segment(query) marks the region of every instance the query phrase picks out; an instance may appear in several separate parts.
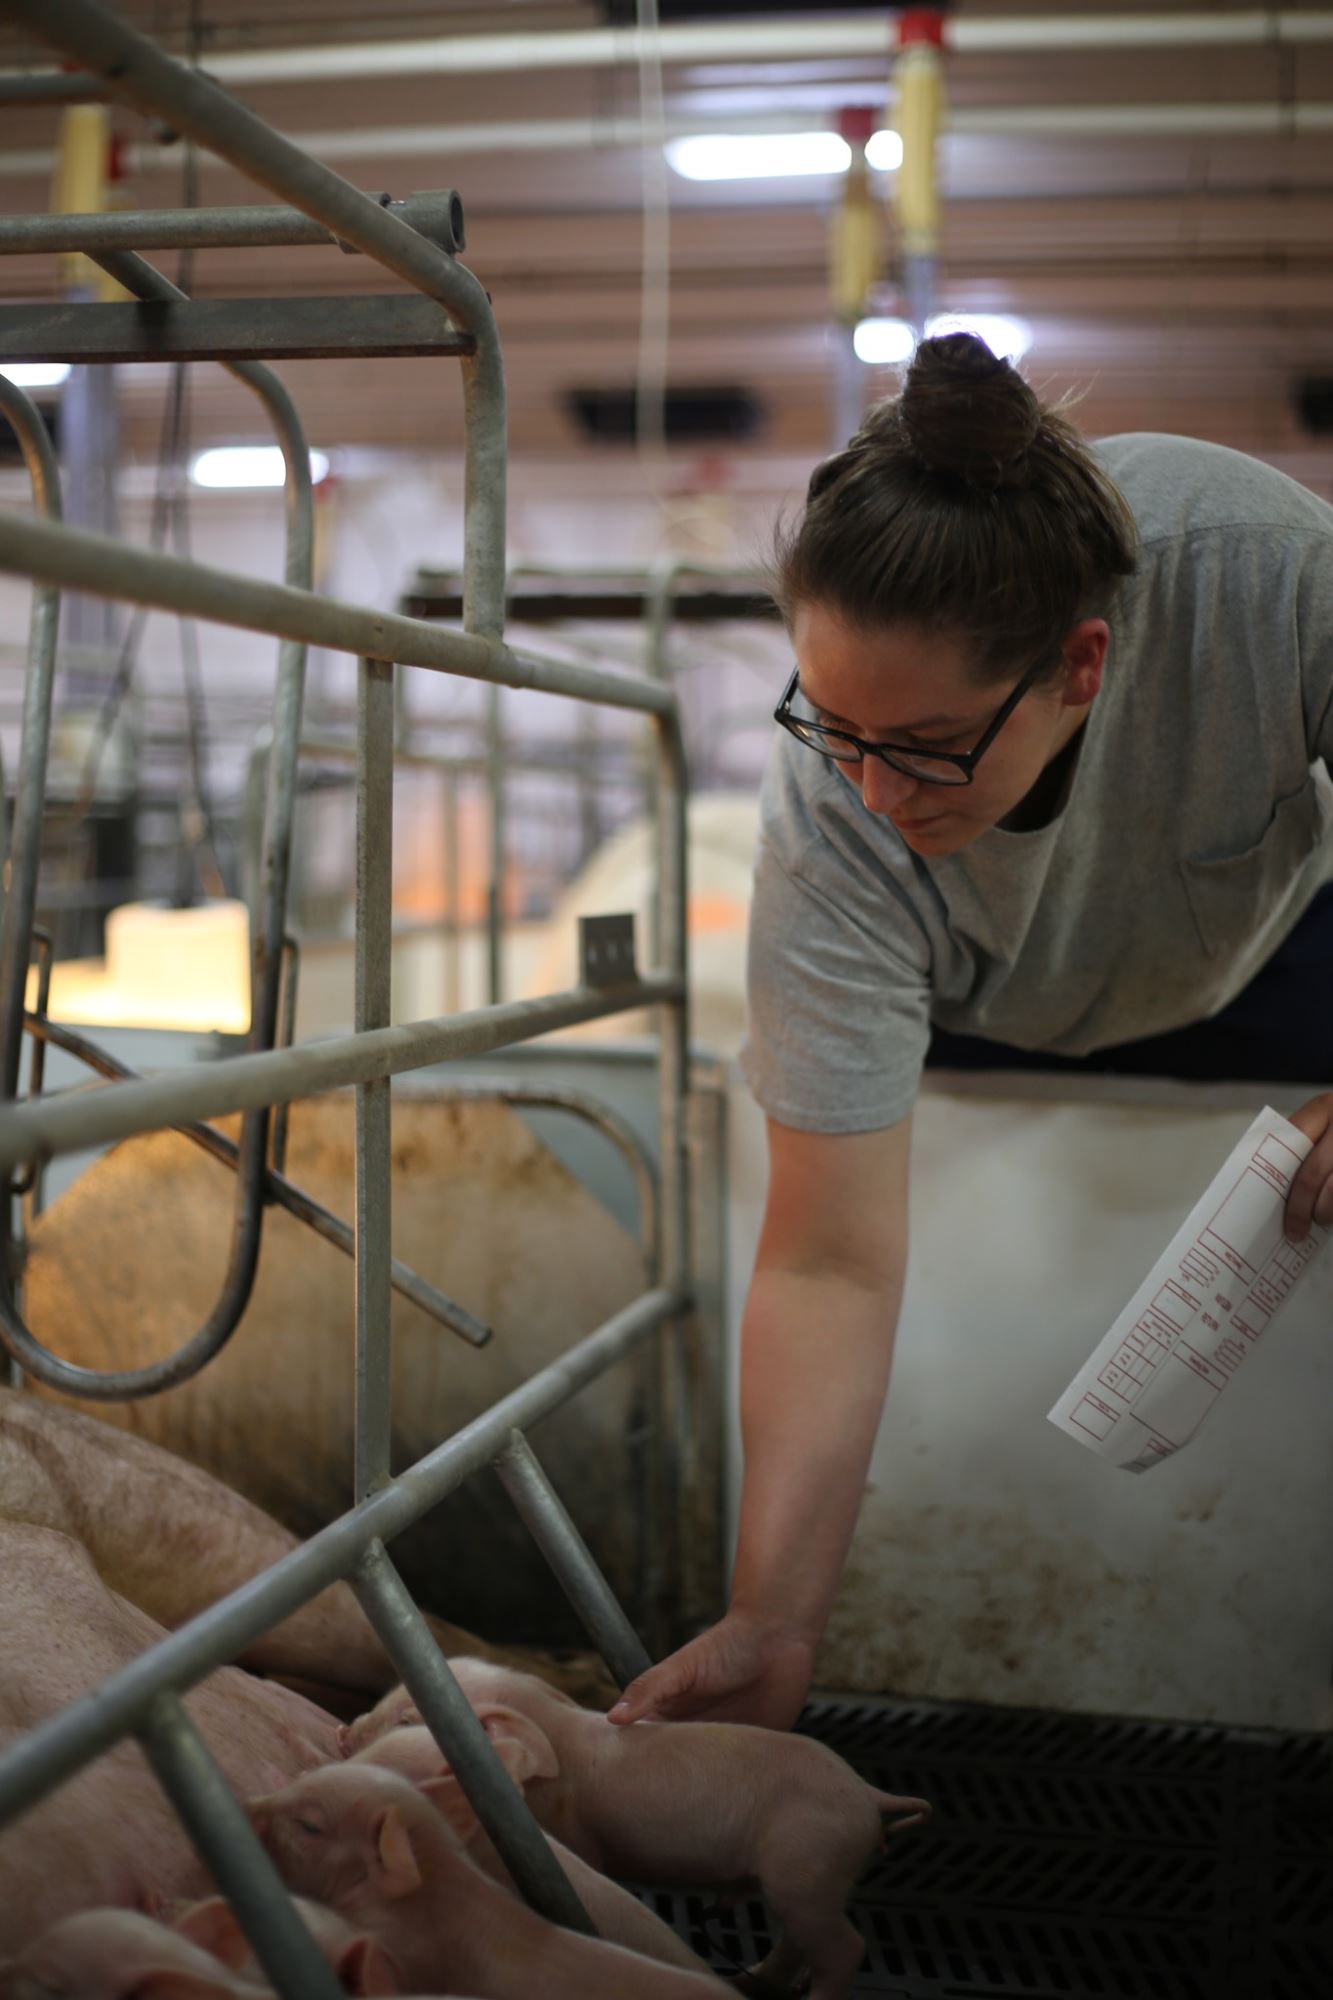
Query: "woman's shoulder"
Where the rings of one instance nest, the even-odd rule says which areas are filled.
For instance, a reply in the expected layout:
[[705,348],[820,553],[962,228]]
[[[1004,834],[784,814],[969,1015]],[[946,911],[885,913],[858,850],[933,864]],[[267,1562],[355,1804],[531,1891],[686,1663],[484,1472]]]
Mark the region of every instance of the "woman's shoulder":
[[1111,436],[1095,443],[1095,455],[1127,501],[1145,547],[1186,537],[1292,531],[1333,536],[1333,507],[1276,467],[1231,448],[1197,439],[1160,433],[1140,432]]

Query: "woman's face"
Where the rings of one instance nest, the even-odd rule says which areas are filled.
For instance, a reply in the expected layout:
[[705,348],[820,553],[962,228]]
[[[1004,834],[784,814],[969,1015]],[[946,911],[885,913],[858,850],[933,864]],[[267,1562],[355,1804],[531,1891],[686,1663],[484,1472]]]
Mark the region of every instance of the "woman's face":
[[[973,750],[1020,675],[989,685],[978,682],[970,671],[961,640],[907,626],[868,630],[853,626],[823,604],[803,603],[796,608],[792,631],[802,693],[824,722],[867,739],[955,753]],[[1063,673],[1025,694],[986,750],[969,786],[943,787],[899,773],[877,757],[837,767],[871,811],[890,820],[911,850],[929,858],[958,852],[1011,813],[1079,727],[1098,689],[1108,633],[1104,621],[1089,619],[1074,627],[1066,639]]]

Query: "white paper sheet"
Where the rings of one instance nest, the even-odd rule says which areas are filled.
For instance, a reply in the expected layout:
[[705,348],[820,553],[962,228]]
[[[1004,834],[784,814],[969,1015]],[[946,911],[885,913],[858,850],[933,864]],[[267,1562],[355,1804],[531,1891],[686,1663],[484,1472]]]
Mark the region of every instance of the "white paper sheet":
[[1052,1409],[1048,1419],[1080,1443],[1124,1469],[1141,1473],[1175,1452],[1196,1433],[1312,1263],[1330,1232],[1316,1225],[1301,1244],[1289,1243],[1282,1231],[1283,1212],[1291,1183],[1312,1143],[1280,1114],[1266,1106],[1253,1123],[1090,1359]]

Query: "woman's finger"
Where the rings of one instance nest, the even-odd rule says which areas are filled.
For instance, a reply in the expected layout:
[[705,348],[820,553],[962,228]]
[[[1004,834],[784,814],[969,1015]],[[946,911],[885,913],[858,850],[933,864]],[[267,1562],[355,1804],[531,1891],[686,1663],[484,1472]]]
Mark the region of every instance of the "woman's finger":
[[1333,1174],[1333,1094],[1323,1094],[1292,1113],[1290,1122],[1315,1143],[1294,1178],[1286,1206],[1284,1221],[1285,1234],[1293,1241],[1301,1241],[1308,1235],[1312,1219],[1324,1222],[1333,1211],[1333,1192],[1325,1192]]
[[697,1670],[692,1647],[687,1647],[636,1678],[609,1712],[608,1719],[618,1726],[646,1719],[666,1719],[677,1703],[692,1693],[697,1681]]

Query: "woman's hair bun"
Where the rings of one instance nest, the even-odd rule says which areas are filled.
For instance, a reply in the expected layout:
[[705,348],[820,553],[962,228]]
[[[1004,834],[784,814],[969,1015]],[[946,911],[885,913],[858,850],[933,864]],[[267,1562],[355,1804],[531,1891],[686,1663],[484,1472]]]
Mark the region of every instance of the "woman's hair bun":
[[981,340],[964,332],[923,340],[917,348],[895,405],[907,448],[921,464],[984,491],[1027,483],[1030,453],[1041,429],[1042,411],[1034,392],[1007,360],[997,358]]

